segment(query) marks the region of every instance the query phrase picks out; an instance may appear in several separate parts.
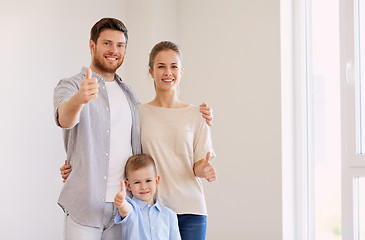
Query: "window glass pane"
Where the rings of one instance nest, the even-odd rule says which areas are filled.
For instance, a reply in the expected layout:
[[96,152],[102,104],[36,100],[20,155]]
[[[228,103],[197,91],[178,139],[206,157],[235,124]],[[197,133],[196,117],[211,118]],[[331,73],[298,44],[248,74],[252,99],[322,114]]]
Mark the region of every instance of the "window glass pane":
[[365,177],[355,177],[354,180],[354,211],[354,239],[359,240],[365,240]]
[[358,200],[359,206],[358,210],[359,222],[359,240],[365,240],[365,177],[360,177],[359,180],[359,187],[358,192],[359,196]]
[[358,131],[360,134],[360,143],[359,141],[360,149],[360,154],[365,154],[365,81],[365,37],[365,0],[355,0],[355,16],[357,16],[355,20],[355,36],[357,35],[356,39],[357,43],[357,68],[358,70],[356,74],[357,78],[357,86],[359,90],[358,94],[358,114],[360,117],[360,121],[358,125]]
[[309,49],[311,49],[309,63],[311,71],[308,78],[309,84],[309,91],[308,95],[309,101],[309,136],[311,153],[309,162],[313,164],[313,208],[314,214],[312,226],[314,227],[314,239],[323,240],[341,240],[341,168],[340,108],[339,51],[339,14],[338,1],[330,0],[317,0],[311,2],[310,10],[309,39]]

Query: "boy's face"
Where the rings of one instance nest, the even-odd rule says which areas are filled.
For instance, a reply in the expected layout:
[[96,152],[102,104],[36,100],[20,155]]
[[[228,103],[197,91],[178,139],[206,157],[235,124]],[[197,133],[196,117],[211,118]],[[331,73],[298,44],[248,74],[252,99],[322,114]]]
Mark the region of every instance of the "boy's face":
[[127,174],[129,179],[125,181],[128,190],[132,192],[133,196],[151,205],[155,204],[153,199],[157,188],[157,187],[159,183],[160,177],[156,175],[153,166],[148,166],[137,170],[128,172]]

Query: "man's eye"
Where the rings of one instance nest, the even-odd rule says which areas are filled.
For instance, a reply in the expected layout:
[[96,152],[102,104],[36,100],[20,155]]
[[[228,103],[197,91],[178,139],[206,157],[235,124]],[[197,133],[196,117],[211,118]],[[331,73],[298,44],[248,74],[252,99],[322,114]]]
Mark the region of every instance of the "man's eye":
[[107,42],[105,42],[104,45],[109,45],[109,43]]
[[177,68],[177,66],[172,66],[172,68]]
[[152,182],[152,180],[146,180],[146,182]]
[[164,66],[160,66],[157,68],[164,68]]
[[134,182],[134,184],[139,184],[141,182]]
[[122,44],[118,45],[118,47],[123,48],[124,46],[125,45]]

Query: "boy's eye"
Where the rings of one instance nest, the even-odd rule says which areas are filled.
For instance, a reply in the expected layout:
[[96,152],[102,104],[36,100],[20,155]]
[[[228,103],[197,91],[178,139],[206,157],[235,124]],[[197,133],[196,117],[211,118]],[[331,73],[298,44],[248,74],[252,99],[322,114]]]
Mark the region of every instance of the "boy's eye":
[[146,180],[146,182],[152,182],[152,180]]

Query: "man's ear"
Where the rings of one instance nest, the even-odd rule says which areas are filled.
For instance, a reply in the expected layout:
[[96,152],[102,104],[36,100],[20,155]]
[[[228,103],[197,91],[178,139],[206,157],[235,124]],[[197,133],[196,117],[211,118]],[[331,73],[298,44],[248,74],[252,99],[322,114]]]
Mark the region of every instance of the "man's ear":
[[94,53],[96,44],[95,43],[93,40],[90,40],[89,43],[89,48],[92,55]]

